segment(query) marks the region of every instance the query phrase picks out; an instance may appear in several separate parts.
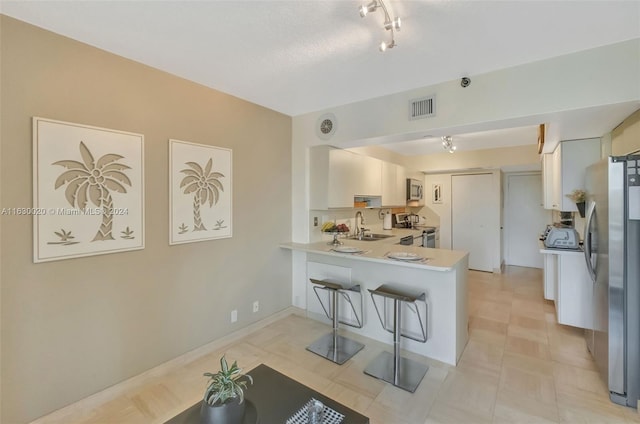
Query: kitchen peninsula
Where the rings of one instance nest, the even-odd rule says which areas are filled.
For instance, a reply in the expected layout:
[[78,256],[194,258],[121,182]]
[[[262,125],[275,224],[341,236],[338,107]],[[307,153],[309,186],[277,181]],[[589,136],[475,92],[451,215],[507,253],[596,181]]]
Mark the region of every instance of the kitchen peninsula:
[[[313,243],[282,243],[280,247],[306,253],[307,270],[306,293],[307,316],[329,323],[308,279],[334,279],[360,286],[362,299],[362,328],[342,327],[360,335],[391,344],[392,335],[383,329],[368,291],[384,284],[391,284],[425,292],[427,341],[423,343],[402,337],[401,348],[456,366],[468,339],[467,281],[468,267],[468,252],[408,246],[398,244],[403,232],[394,230],[389,238],[375,241],[361,241],[353,239],[343,239],[342,251],[346,245],[357,253],[343,253],[337,251],[325,241]],[[415,313],[408,308],[403,314],[403,327],[413,333],[417,323]],[[390,253],[416,255],[423,260],[399,260],[390,258]],[[349,316],[347,302],[341,302],[340,316]],[[383,307],[380,312],[383,317],[385,313]]]

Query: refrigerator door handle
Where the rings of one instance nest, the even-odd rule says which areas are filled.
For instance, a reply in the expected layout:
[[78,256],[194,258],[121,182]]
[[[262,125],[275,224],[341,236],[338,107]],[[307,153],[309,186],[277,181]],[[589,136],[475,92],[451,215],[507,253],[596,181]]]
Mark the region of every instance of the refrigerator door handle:
[[591,247],[592,239],[592,235],[590,231],[593,217],[595,209],[595,202],[590,202],[588,208],[585,226],[584,235],[584,251],[585,259],[588,271],[591,279],[594,284],[596,283],[596,274],[591,261],[592,251]]

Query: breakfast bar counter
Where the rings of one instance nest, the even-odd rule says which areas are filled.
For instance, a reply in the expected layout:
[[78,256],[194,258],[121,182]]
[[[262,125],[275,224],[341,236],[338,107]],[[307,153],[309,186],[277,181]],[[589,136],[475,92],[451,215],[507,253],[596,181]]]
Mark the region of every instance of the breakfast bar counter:
[[[401,338],[401,348],[455,366],[461,356],[468,339],[467,283],[468,273],[468,252],[399,245],[397,237],[376,241],[361,241],[343,238],[343,245],[331,246],[326,241],[311,243],[281,243],[280,248],[291,250],[300,263],[298,273],[294,272],[294,304],[305,307],[309,318],[330,323],[309,281],[311,278],[319,280],[330,279],[353,285],[360,285],[360,298],[353,303],[362,305],[362,328],[348,328],[348,331],[390,344],[393,336],[382,327],[369,293],[384,283],[425,293],[424,307],[426,318],[427,341],[423,343],[409,338]],[[403,314],[403,325],[408,333],[416,333],[418,326],[417,315],[408,308]],[[344,320],[351,321],[353,317],[350,307],[341,301],[339,315]]]
[[[441,272],[451,272],[457,264],[468,256],[468,252],[443,249],[427,248],[416,246],[408,246],[392,243],[388,243],[384,240],[374,242],[373,241],[344,240],[344,245],[334,246],[328,245],[326,241],[307,244],[301,243],[283,243],[279,247],[321,255],[345,257],[355,260],[392,264],[403,267],[410,267]],[[412,254],[423,259],[414,261],[393,259],[390,255],[397,252],[402,253]],[[361,250],[354,253],[340,252],[346,247],[353,247]]]

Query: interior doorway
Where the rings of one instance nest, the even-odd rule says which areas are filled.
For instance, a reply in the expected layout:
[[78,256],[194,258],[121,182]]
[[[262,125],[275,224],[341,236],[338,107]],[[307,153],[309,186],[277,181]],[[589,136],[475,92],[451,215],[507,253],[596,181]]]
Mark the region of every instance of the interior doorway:
[[506,174],[505,179],[505,227],[504,231],[505,239],[505,264],[510,265],[535,268],[543,268],[543,257],[539,250],[539,236],[547,224],[552,222],[551,211],[544,209],[542,205],[542,178],[540,173],[530,173],[526,174]]

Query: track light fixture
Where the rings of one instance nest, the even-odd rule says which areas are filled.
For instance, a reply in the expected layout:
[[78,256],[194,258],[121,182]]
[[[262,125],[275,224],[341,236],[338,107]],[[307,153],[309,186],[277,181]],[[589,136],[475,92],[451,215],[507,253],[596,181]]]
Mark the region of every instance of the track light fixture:
[[442,138],[442,142],[443,148],[449,152],[450,153],[454,153],[457,147],[453,145],[453,143],[452,136],[444,136],[440,138]]
[[379,6],[376,0],[372,0],[369,4],[360,6],[359,9],[360,16],[363,18],[369,13],[375,11]]
[[401,20],[398,16],[391,21],[387,20],[384,24],[384,29],[389,30],[393,29],[399,31],[401,27]]
[[364,18],[368,13],[376,11],[379,7],[383,9],[385,19],[383,24],[384,30],[390,31],[391,35],[391,40],[381,42],[378,49],[383,52],[396,46],[395,37],[395,31],[399,31],[401,27],[401,21],[399,17],[396,17],[392,19],[383,0],[373,0],[369,3],[361,6],[359,8],[360,17]]
[[379,46],[379,50],[382,52],[386,51],[386,50],[394,47],[395,45],[394,39],[393,41],[392,39],[390,43],[389,43],[382,41]]

